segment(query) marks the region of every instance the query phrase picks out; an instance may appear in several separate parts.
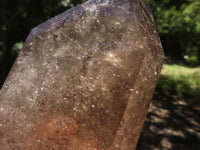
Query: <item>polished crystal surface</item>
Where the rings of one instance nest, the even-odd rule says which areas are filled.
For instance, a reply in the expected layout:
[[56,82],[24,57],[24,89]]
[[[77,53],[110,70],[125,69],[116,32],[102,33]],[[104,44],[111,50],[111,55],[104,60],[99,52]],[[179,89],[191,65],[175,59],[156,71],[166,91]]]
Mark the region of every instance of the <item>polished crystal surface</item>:
[[156,84],[161,68],[164,56],[163,51],[150,10],[145,0],[90,0],[82,4],[57,16],[34,28],[29,35],[13,67],[8,76],[0,93],[0,145],[2,150],[40,150],[126,150],[135,149],[143,124]]

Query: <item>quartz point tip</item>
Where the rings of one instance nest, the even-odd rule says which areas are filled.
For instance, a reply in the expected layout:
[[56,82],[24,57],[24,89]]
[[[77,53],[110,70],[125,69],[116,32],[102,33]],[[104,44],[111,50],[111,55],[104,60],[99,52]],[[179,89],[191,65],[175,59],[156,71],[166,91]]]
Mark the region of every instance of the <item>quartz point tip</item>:
[[126,150],[135,149],[156,84],[162,65],[164,54],[151,12],[145,0],[90,0],[59,15],[32,29],[0,92],[0,144],[2,150],[20,149],[45,150]]

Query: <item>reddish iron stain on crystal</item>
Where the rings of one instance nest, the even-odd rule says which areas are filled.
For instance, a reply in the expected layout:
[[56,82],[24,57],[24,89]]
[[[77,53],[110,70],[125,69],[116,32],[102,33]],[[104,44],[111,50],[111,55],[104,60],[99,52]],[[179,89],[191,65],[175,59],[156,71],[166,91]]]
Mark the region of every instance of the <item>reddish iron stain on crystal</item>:
[[74,118],[63,115],[63,116],[60,115],[55,118],[53,118],[48,122],[41,125],[39,125],[39,129],[37,130],[37,134],[36,138],[38,142],[42,145],[64,145],[67,147],[72,148],[76,150],[95,150],[93,149],[99,150],[97,141],[94,136],[88,135],[86,136],[88,137],[81,137],[79,132],[80,128],[77,122]]
[[54,118],[47,123],[39,126],[38,132],[36,137],[41,143],[45,142],[49,142],[55,144],[63,145],[67,145],[68,144],[70,139],[72,138],[78,133],[79,127],[75,119],[71,118],[72,117],[62,116],[56,116],[58,117]]

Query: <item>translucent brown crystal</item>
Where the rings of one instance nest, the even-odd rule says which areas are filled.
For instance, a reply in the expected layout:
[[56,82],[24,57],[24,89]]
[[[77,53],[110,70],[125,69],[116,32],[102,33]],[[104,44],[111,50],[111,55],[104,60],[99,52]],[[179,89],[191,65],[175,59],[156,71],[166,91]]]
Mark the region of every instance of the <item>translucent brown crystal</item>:
[[161,68],[164,55],[154,21],[148,6],[145,0],[90,0],[82,4],[55,17],[36,27],[32,30],[25,43],[8,76],[0,93],[0,145],[2,150],[11,150],[15,149],[24,150],[134,150],[142,128]]

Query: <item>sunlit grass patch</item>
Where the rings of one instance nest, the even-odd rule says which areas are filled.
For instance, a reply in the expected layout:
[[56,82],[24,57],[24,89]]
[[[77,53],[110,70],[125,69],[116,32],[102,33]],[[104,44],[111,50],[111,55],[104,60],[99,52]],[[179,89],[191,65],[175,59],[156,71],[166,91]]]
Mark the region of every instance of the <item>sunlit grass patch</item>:
[[175,64],[173,65],[164,64],[162,69],[160,78],[158,82],[158,88],[165,90],[167,90],[173,93],[174,93],[186,96],[191,96],[200,97],[200,67],[193,68],[184,66],[176,65]]

